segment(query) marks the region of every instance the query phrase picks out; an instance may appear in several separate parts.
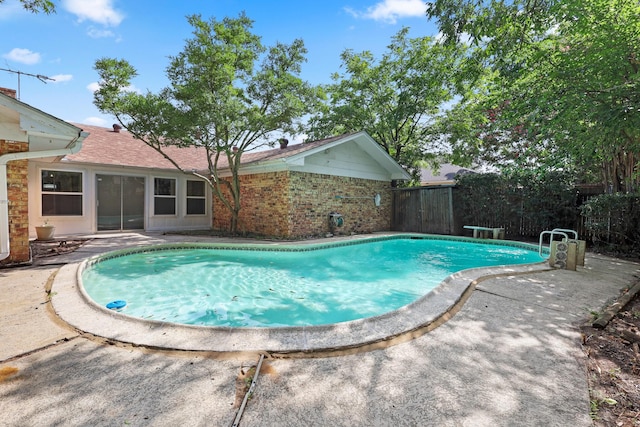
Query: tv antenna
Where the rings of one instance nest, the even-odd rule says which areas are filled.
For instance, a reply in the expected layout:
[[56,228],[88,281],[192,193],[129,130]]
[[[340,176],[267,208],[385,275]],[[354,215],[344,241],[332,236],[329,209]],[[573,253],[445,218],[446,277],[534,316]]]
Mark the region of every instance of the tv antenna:
[[46,84],[48,80],[49,81],[55,81],[55,79],[39,74],[32,74],[14,70],[2,68],[0,68],[0,71],[5,71],[10,73],[17,74],[18,81],[17,92],[17,99],[20,100],[20,87],[21,75],[29,76],[30,77],[34,77]]

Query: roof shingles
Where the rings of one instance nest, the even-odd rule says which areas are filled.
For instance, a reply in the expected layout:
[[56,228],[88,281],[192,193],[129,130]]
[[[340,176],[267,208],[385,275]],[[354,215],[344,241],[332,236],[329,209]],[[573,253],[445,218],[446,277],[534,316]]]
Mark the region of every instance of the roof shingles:
[[[65,156],[65,162],[124,166],[154,169],[170,169],[175,170],[175,166],[161,154],[141,141],[135,138],[128,132],[124,130],[117,132],[107,128],[87,125],[76,125],[91,134],[84,140],[82,148],[78,153]],[[290,145],[283,149],[278,148],[264,151],[249,151],[242,154],[242,165],[289,157],[321,146],[343,138],[348,135],[341,135],[306,143]],[[200,147],[188,147],[180,148],[168,146],[164,148],[166,154],[178,163],[185,170],[208,170],[208,163],[205,150]],[[218,167],[222,170],[228,166],[225,156],[220,161]]]
[[[113,165],[157,169],[175,169],[175,166],[155,150],[125,131],[115,132],[110,129],[82,124],[78,126],[90,134],[83,142],[82,148],[78,153],[65,156],[65,160],[71,162],[107,165]],[[166,147],[167,154],[177,162],[185,170],[208,168],[204,149],[192,147],[186,148]]]

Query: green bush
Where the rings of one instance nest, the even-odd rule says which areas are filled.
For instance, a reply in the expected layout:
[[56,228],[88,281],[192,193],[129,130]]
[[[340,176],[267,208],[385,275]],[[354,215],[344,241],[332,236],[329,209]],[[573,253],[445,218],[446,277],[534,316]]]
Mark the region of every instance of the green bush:
[[489,174],[471,174],[458,177],[458,208],[462,209],[461,216],[465,224],[492,227],[504,227],[507,237],[518,237],[537,238],[542,231],[558,228],[574,229],[578,220],[577,194],[570,176],[562,173],[538,173],[530,171],[515,171],[507,175]]

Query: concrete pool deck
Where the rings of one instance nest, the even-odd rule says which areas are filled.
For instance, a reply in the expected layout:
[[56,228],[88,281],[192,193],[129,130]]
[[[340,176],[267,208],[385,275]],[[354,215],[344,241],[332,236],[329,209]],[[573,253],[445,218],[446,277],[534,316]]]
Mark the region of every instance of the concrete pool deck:
[[[361,353],[321,358],[265,358],[267,365],[240,420],[240,426],[356,425],[474,426],[555,425],[590,426],[588,393],[578,326],[617,297],[621,291],[636,282],[640,273],[639,264],[588,254],[586,266],[576,272],[555,270],[492,277],[477,284],[460,310],[445,323],[426,334],[394,346]],[[240,370],[258,361],[255,355],[238,353],[225,356],[211,352],[168,352],[98,340],[65,324],[53,313],[44,290],[67,265],[98,253],[129,246],[185,240],[184,236],[146,235],[132,233],[98,237],[71,254],[46,259],[41,265],[0,270],[0,402],[1,424],[9,426],[40,425],[231,425],[236,417],[235,398],[236,378]]]

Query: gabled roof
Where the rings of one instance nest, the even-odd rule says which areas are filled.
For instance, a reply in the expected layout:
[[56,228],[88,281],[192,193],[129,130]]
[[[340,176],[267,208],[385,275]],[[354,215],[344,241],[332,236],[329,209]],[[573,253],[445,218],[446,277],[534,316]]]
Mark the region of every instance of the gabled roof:
[[[245,174],[288,169],[292,166],[303,166],[306,157],[338,145],[349,143],[355,144],[364,151],[395,179],[410,179],[405,171],[365,132],[357,132],[299,144],[290,145],[284,149],[278,148],[261,151],[250,151],[242,153],[241,173]],[[175,170],[174,165],[156,151],[124,130],[117,132],[111,129],[96,126],[82,125],[91,135],[85,139],[81,152],[66,156],[62,161],[67,162],[101,165],[112,165],[142,168]],[[204,148],[188,147],[184,148],[166,147],[165,152],[185,170],[208,171],[208,164]],[[226,156],[221,156],[218,166],[223,175],[228,166]]]
[[241,172],[245,174],[288,169],[299,169],[305,166],[306,160],[312,156],[323,152],[327,152],[333,148],[345,144],[352,144],[359,148],[362,152],[371,157],[376,164],[385,171],[392,180],[409,180],[410,176],[383,148],[364,131],[353,133],[345,134],[320,140],[293,145],[283,149],[274,149],[263,152],[247,153],[243,155]]
[[297,144],[290,145],[285,148],[279,148],[262,151],[250,152],[243,153],[242,160],[242,165],[247,165],[266,162],[288,158],[304,153],[307,153],[314,149],[328,145],[335,141],[342,140],[354,134],[342,134],[344,135],[335,136],[319,140]]
[[86,135],[80,127],[75,126],[0,92],[0,139],[29,143],[29,152],[49,151],[69,148],[80,144]]

